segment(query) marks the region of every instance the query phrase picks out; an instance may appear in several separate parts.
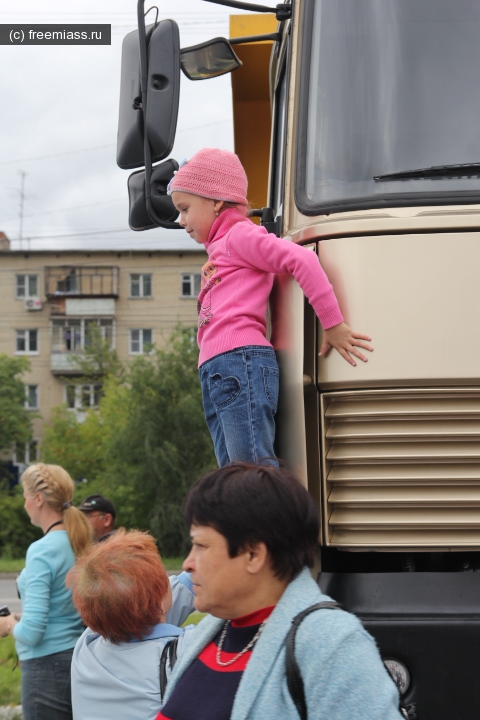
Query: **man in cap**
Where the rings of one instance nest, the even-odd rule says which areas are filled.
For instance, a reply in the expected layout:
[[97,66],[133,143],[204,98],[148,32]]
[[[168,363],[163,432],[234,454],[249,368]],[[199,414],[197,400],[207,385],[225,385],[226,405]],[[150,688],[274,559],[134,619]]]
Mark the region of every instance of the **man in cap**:
[[[100,494],[85,497],[79,508],[86,516],[91,524],[95,543],[104,541],[115,533],[116,511],[112,502]],[[169,579],[172,595],[172,605],[166,616],[166,622],[172,625],[179,625],[194,609],[194,594],[190,574],[185,571],[177,575],[170,575]]]
[[105,540],[115,532],[116,518],[116,511],[112,502],[99,494],[87,496],[81,504],[79,508],[87,517],[92,527],[94,539],[95,542],[100,542]]

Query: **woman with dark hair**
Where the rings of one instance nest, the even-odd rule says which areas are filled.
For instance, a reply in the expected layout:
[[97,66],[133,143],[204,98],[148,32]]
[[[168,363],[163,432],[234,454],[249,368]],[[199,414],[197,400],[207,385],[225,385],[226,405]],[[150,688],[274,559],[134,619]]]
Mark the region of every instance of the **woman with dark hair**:
[[[72,663],[72,694],[74,720],[104,720],[109,717],[118,720],[130,720],[134,718],[153,719],[161,706],[159,672],[160,659],[164,646],[170,639],[177,638],[179,653],[195,627],[182,629],[165,621],[172,604],[172,590],[153,537],[147,533],[133,530],[118,529],[106,542],[96,544],[80,558],[67,576],[67,584],[72,590],[73,601],[87,628],[75,647]],[[181,604],[183,615],[177,620],[182,623],[194,607],[186,607]]]
[[65,577],[78,555],[92,542],[92,531],[87,519],[72,503],[74,484],[68,473],[59,466],[40,463],[28,467],[21,477],[25,500],[25,509],[34,525],[42,529],[44,536],[28,547],[25,567],[17,580],[22,602],[22,613],[19,620],[15,614],[0,619],[0,636],[10,632],[14,637],[22,671],[21,699],[24,720],[72,720],[70,680],[70,668],[73,649],[83,630],[83,624],[73,605],[70,592],[65,585]]
[[[235,463],[212,472],[197,482],[187,497],[184,516],[191,527],[192,550],[184,563],[184,569],[191,572],[197,610],[212,614],[201,622],[191,643],[179,658],[169,681],[164,705],[156,720],[298,720],[299,715],[287,685],[285,642],[293,620],[301,611],[321,601],[328,601],[310,576],[319,530],[318,510],[308,492],[294,476],[282,468]],[[308,614],[298,628],[295,646],[295,657],[303,683],[308,720],[400,720],[397,691],[382,662],[374,642],[356,617],[339,609],[324,609]]]

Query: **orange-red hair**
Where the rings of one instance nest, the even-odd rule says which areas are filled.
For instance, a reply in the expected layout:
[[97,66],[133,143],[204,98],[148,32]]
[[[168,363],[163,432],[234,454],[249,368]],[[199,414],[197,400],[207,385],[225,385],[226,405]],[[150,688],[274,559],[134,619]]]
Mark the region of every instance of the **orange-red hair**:
[[148,533],[135,530],[127,531],[121,528],[107,540],[94,545],[81,556],[66,577],[67,587],[71,588],[74,604],[86,625],[113,643],[117,643],[144,636],[158,623],[163,612],[163,599],[167,592],[169,581],[153,537]]

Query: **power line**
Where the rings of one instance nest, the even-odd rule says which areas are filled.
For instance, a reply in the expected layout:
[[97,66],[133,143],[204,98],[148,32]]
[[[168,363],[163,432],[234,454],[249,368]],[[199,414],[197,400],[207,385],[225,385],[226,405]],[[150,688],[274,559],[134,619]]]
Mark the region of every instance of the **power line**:
[[[106,148],[116,147],[116,143],[101,145],[84,148],[76,150],[67,151],[63,151],[59,153],[53,153],[44,155],[5,161],[0,161],[0,165],[5,165],[47,159],[53,157],[58,157],[73,154],[77,154],[89,151],[93,151]],[[180,133],[190,132],[212,126],[231,122],[231,118],[226,118],[224,119],[206,123],[188,128],[181,128],[177,129],[177,135]]]
[[[116,18],[124,17],[128,18],[131,17],[136,25],[137,16],[135,11],[115,11],[115,14],[105,11],[96,13],[93,11],[77,11],[65,12],[42,10],[38,12],[27,10],[29,11],[1,11],[0,18],[6,18],[10,16],[18,17],[25,16],[29,18],[52,16],[62,17],[81,16],[89,17],[97,21],[99,17],[108,17],[113,24]],[[211,17],[224,18],[231,14],[232,8],[227,11],[223,12],[216,11],[199,13],[197,15],[188,11],[174,11],[175,18],[184,16],[189,17]],[[159,14],[159,19],[171,17],[172,13],[164,13]],[[271,12],[275,12],[274,7]]]
[[25,218],[29,218],[44,215],[54,214],[67,211],[102,205],[109,204],[117,202],[125,202],[126,196],[123,197],[105,201],[74,206],[71,206],[66,208],[62,208],[30,214],[24,216]]
[[115,147],[117,144],[109,144],[105,145],[97,146],[75,150],[68,151],[64,151],[59,153],[53,153],[39,156],[35,156],[28,158],[23,158],[15,160],[0,161],[0,165],[4,165],[13,164],[21,162],[27,162],[51,158],[51,157],[55,157],[73,154],[76,154],[111,147]]
[[[22,239],[29,240],[35,240],[42,239],[49,240],[59,238],[73,237],[88,236],[88,235],[93,236],[122,232],[131,232],[131,228],[119,228],[121,229],[103,230],[86,232],[66,234],[50,235],[29,236]],[[23,238],[13,238],[10,240],[17,242]]]
[[[123,21],[131,19],[133,27],[137,26],[137,17],[136,12],[127,11],[122,13],[117,11],[114,14],[107,11],[96,13],[92,11],[80,12],[82,11],[63,12],[43,10],[39,12],[31,11],[24,11],[0,12],[0,18],[7,19],[9,23],[13,23],[16,17],[20,18],[23,22],[24,17],[27,17],[29,21],[36,18],[48,18],[51,23],[51,17],[55,17],[61,20],[65,18],[80,17],[84,23],[86,18],[90,18],[92,22],[99,23],[99,18],[104,18],[109,20],[108,24],[114,24],[119,20]],[[172,18],[180,22],[185,17],[189,19],[196,19],[200,18],[206,21],[217,20],[228,20],[228,16],[236,13],[230,8],[223,12],[215,11],[209,12],[193,13],[186,11],[178,11],[159,14],[159,21],[163,19]],[[150,19],[147,15],[147,24]],[[274,7],[271,12],[275,12]]]

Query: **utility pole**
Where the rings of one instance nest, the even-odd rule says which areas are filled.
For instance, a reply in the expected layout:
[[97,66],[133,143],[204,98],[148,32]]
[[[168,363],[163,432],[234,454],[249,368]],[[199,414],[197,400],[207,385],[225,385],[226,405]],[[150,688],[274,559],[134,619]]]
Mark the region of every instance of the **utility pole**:
[[25,195],[24,191],[26,171],[20,171],[21,177],[20,201],[19,216],[19,236],[20,250],[22,249],[23,229],[23,219],[24,203]]

